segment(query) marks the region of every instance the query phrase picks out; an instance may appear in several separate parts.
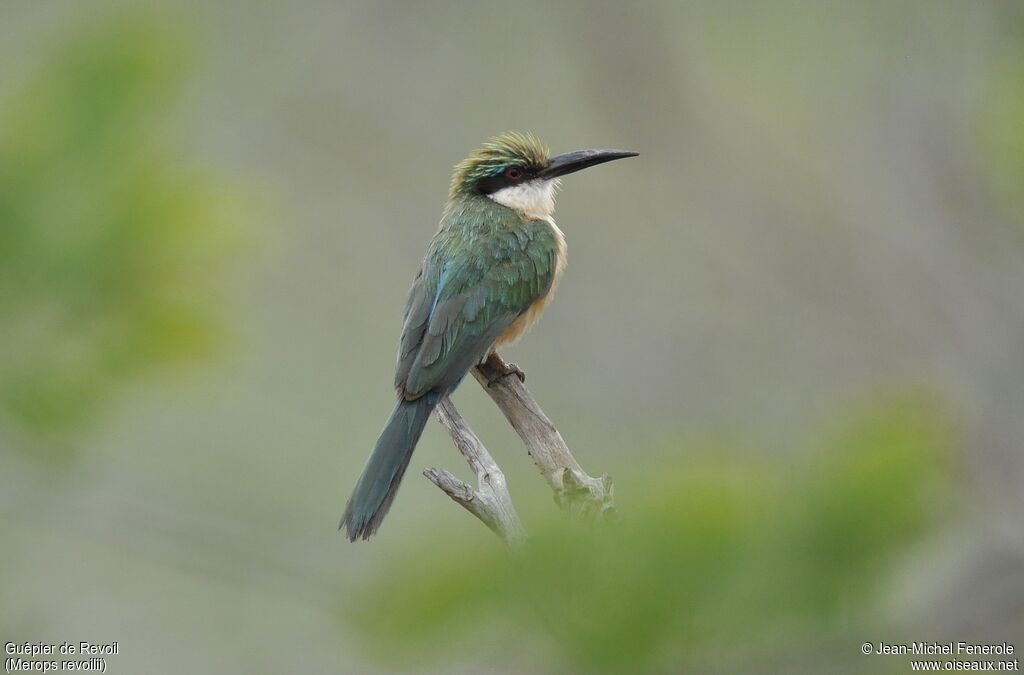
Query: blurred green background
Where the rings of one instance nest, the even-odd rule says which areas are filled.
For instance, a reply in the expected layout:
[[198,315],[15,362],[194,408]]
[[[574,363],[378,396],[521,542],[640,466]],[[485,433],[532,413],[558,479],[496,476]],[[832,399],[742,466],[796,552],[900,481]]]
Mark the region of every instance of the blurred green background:
[[[108,673],[907,672],[904,659],[859,654],[865,640],[1012,641],[1024,634],[1024,415],[1024,8],[1018,3],[407,3],[61,2],[0,5],[0,638],[16,642],[120,641]],[[532,542],[522,557],[507,558],[494,536],[419,475],[427,465],[469,474],[440,427],[429,425],[386,526],[371,544],[350,545],[334,530],[345,499],[391,405],[393,359],[405,293],[440,214],[451,166],[486,137],[509,128],[537,132],[556,152],[597,145],[638,149],[640,159],[567,178],[556,216],[569,241],[570,268],[542,324],[509,354],[588,472],[614,476],[620,522],[595,532],[565,523],[512,430],[472,381],[454,399],[503,467]]]

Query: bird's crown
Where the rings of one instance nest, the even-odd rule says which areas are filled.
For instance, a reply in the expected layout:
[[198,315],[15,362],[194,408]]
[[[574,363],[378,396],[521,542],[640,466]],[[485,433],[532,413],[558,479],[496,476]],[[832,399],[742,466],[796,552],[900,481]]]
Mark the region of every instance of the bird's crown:
[[486,179],[498,176],[507,170],[519,168],[530,172],[539,170],[545,167],[549,161],[550,151],[534,134],[509,131],[492,137],[470,153],[468,157],[456,165],[452,179],[450,193],[451,197],[479,192],[479,183]]

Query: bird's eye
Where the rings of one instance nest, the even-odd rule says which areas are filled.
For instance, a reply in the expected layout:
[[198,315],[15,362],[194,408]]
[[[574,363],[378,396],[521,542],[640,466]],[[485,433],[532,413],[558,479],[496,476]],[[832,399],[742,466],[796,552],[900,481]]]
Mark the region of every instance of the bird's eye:
[[505,172],[506,177],[512,180],[519,180],[524,177],[525,173],[522,168],[516,167],[509,167]]

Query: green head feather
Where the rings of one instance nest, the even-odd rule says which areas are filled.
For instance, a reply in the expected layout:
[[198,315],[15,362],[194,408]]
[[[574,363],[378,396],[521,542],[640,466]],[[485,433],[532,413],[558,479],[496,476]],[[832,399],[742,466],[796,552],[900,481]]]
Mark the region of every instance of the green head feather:
[[456,164],[450,187],[450,198],[476,193],[477,183],[482,179],[496,174],[512,166],[519,166],[539,170],[547,165],[550,154],[549,149],[534,134],[509,131],[490,138],[480,147],[472,151],[467,158]]

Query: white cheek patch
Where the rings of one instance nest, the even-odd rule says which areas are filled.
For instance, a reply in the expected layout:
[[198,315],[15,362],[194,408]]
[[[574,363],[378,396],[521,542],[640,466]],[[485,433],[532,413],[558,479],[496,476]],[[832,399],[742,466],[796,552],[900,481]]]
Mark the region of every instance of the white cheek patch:
[[492,193],[488,196],[494,201],[534,219],[545,220],[552,216],[554,209],[554,195],[558,185],[558,179],[550,180],[533,180],[517,185],[506,187]]

